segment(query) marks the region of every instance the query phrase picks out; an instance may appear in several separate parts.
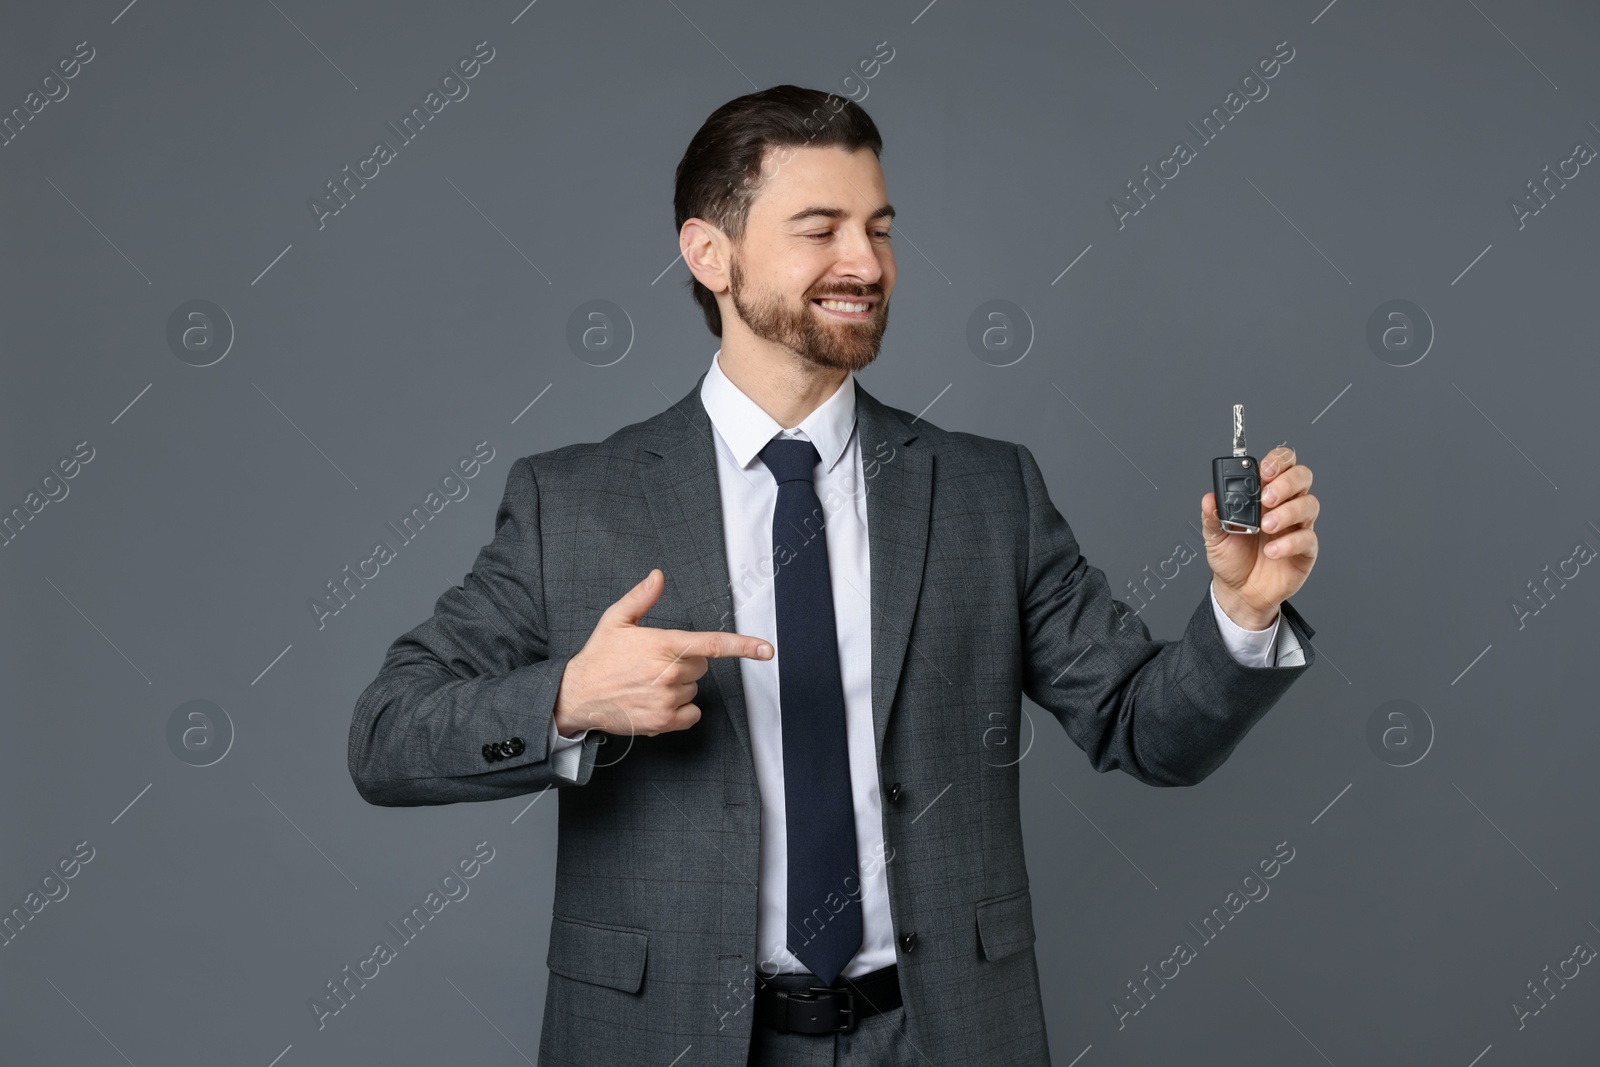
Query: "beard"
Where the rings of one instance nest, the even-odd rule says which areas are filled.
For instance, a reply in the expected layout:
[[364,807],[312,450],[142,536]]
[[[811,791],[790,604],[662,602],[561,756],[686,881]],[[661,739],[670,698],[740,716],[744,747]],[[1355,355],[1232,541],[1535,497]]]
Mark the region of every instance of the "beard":
[[[736,256],[730,270],[730,297],[743,322],[759,338],[784,347],[815,366],[852,372],[861,370],[876,358],[887,323],[888,302],[879,286],[859,285],[808,293],[798,308],[788,304],[778,295],[764,289],[746,293],[746,279]],[[840,320],[825,321],[810,307],[813,298],[873,298],[872,318],[858,322]]]

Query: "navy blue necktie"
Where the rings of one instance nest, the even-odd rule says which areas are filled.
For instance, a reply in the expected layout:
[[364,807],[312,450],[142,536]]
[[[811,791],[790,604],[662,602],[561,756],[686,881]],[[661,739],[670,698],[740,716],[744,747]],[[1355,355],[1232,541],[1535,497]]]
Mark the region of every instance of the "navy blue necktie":
[[787,835],[787,947],[822,983],[831,985],[860,948],[862,937],[861,896],[842,682],[824,525],[824,513],[812,477],[820,457],[814,445],[806,440],[773,438],[759,453],[779,485],[773,524],[773,555]]

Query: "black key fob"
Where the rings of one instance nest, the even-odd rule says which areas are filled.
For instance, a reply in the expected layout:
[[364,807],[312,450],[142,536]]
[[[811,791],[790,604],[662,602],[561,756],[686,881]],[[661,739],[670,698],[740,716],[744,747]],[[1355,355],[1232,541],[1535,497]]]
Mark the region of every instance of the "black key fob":
[[1259,532],[1261,517],[1259,465],[1255,459],[1247,454],[1244,435],[1242,403],[1233,406],[1233,446],[1231,455],[1216,458],[1213,462],[1214,491],[1219,519],[1223,530],[1229,533],[1254,533]]

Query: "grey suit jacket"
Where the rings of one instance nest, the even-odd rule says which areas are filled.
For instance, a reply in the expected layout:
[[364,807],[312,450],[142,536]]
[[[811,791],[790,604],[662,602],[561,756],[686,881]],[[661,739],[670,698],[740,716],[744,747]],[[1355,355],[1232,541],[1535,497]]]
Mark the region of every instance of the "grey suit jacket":
[[[540,1061],[543,1066],[669,1064],[692,1044],[686,1063],[743,1067],[752,1027],[760,808],[738,661],[714,658],[695,698],[703,717],[688,730],[632,739],[589,732],[574,781],[556,773],[547,748],[553,707],[564,665],[584,644],[603,610],[658,565],[666,574],[663,594],[641,624],[702,631],[735,629],[711,426],[696,384],[675,406],[606,438],[518,459],[510,469],[493,540],[480,551],[469,575],[438,598],[432,617],[395,640],[354,710],[348,764],[360,796],[377,805],[416,805],[499,799],[559,786],[557,865]],[[908,1037],[933,1064],[1015,1066],[1049,1063],[1018,799],[1018,767],[994,733],[1017,739],[1023,693],[1056,717],[1096,770],[1119,769],[1151,785],[1193,785],[1208,776],[1316,658],[1311,629],[1287,602],[1281,609],[1307,652],[1303,666],[1246,668],[1228,653],[1205,595],[1178,641],[1153,640],[1143,622],[1114,600],[1105,573],[1087,562],[1026,447],[936,427],[879,402],[857,384],[857,417],[867,481],[873,720],[882,783],[887,871]]]

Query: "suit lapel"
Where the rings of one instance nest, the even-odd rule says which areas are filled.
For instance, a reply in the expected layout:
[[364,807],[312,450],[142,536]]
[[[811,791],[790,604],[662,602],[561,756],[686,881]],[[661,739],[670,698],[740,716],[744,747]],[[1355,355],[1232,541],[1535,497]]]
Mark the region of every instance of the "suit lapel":
[[[867,504],[871,582],[872,707],[876,748],[879,758],[898,681],[902,672],[921,585],[928,540],[934,456],[927,447],[911,447],[918,430],[866,392],[856,381],[856,415]],[[700,399],[703,373],[688,394],[666,411],[647,421],[642,447],[653,459],[638,467],[639,493],[646,499],[661,550],[660,566],[692,630],[737,632],[727,562],[713,427]],[[706,675],[716,686],[753,772],[745,696],[737,658],[712,658]]]
[[[647,433],[640,446],[655,459],[638,467],[639,491],[646,498],[662,554],[658,564],[665,574],[664,600],[671,589],[692,630],[736,632],[725,542],[713,428],[699,396],[704,373],[690,392],[670,409],[647,421]],[[717,687],[754,776],[744,692],[737,658],[711,658],[706,676]]]
[[925,446],[913,447],[918,430],[866,392],[856,381],[857,421],[867,505],[871,588],[870,593],[873,714],[876,752],[881,762],[883,743],[893,701],[903,668],[922,583],[930,523],[934,454]]

